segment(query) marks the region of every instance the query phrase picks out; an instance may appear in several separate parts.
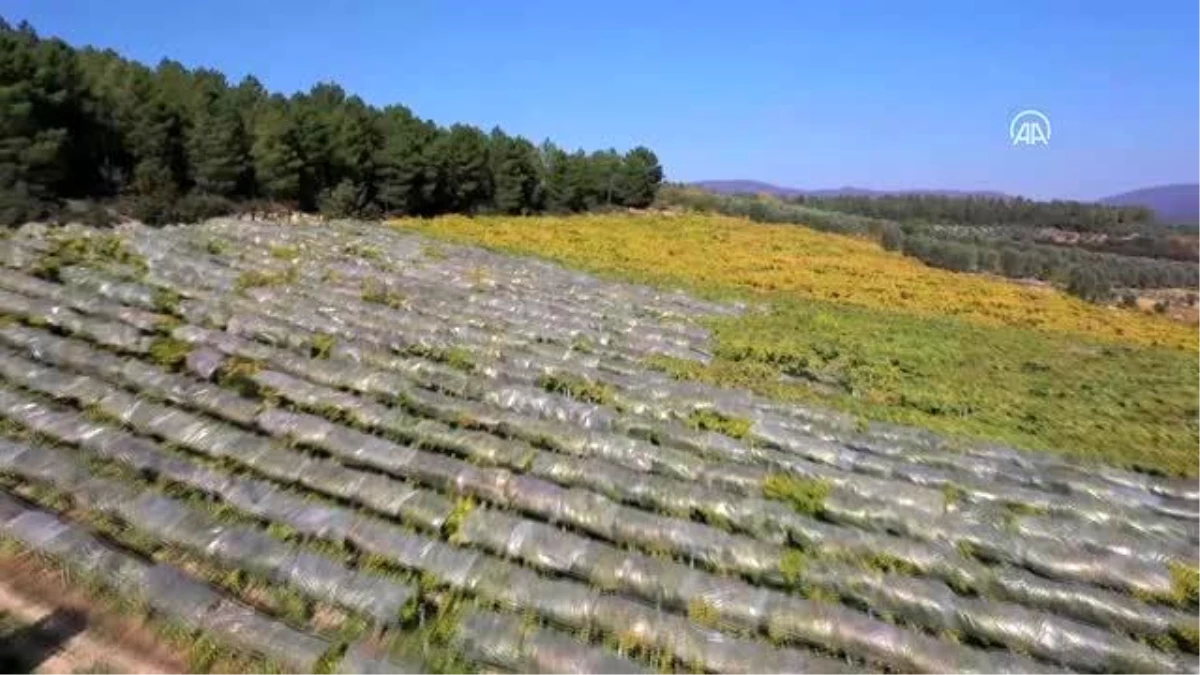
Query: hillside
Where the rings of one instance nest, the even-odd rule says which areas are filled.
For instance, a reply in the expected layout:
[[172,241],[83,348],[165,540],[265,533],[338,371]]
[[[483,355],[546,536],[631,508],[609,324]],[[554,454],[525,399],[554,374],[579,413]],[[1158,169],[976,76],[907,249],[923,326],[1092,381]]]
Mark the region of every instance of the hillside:
[[970,196],[981,197],[1004,198],[1009,197],[1003,193],[992,191],[970,191],[942,189],[877,190],[847,186],[829,189],[803,189],[779,186],[755,180],[705,180],[688,183],[688,185],[722,194],[758,194],[763,193],[782,198],[801,196],[812,197],[863,196],[928,195],[952,197],[966,197]]
[[[412,219],[386,225],[342,220],[312,225],[220,219],[189,226],[108,230],[25,228],[0,242],[0,568],[17,558],[60,567],[56,578],[156,627],[197,672],[1045,672],[1193,672],[1197,648],[1195,377],[1195,350],[1141,347],[1160,324],[1122,315],[1113,321],[1138,332],[1090,340],[1081,304],[1070,326],[1021,329],[1019,311],[1071,313],[1070,298],[927,271],[856,240],[723,218],[624,217]],[[619,274],[691,283],[692,293],[607,279],[544,260],[437,241],[416,231],[510,248],[527,247]],[[865,297],[843,282],[867,274],[897,276],[891,298],[927,305],[911,313],[867,309],[886,289],[861,277]],[[948,318],[929,302],[940,277],[945,311],[1000,302],[996,317]],[[1065,445],[1028,450],[957,435],[964,431]],[[904,413],[955,435],[878,421]],[[1183,480],[1094,465],[1094,461],[1192,476]],[[839,290],[832,302],[806,299]]]
[[1097,200],[1101,203],[1116,206],[1141,206],[1151,209],[1155,214],[1157,221],[1166,224],[1183,224],[1200,225],[1200,184],[1175,184],[1151,187],[1114,195]]
[[879,247],[874,241],[717,216],[675,216],[548,218],[543,219],[455,218],[398,221],[399,227],[465,243],[481,244],[514,253],[537,255],[599,273],[771,306],[768,312],[709,322],[717,337],[714,361],[704,366],[672,362],[661,364],[681,377],[751,389],[784,400],[834,406],[870,418],[894,421],[1149,469],[1194,473],[1198,431],[1195,417],[1197,332],[1163,317],[1092,305],[1052,289],[935,269]]
[[[690,186],[725,195],[750,194],[764,194],[786,199],[800,196],[817,198],[832,197],[935,196],[955,198],[977,197],[1001,199],[1013,199],[1011,195],[995,191],[978,191],[945,189],[878,190],[848,186],[830,189],[805,189],[780,186],[761,181],[739,179],[735,180],[706,180],[690,182]],[[1154,212],[1157,221],[1166,224],[1200,224],[1200,184],[1174,184],[1145,188],[1097,199],[1095,203],[1112,206],[1148,208]]]

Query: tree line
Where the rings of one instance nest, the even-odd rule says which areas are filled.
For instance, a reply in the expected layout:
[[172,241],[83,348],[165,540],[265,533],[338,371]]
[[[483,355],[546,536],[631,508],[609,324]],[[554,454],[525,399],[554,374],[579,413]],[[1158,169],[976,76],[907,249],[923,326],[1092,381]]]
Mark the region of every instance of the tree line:
[[464,123],[444,127],[418,117],[403,105],[373,106],[328,81],[291,96],[268,92],[253,76],[231,85],[222,73],[163,60],[154,69],[108,50],[72,47],[60,39],[41,38],[26,22],[14,28],[0,17],[0,225],[54,216],[69,200],[113,200],[127,214],[149,223],[192,220],[230,211],[239,202],[263,200],[332,216],[433,215],[445,213],[503,213],[574,212],[611,207],[644,208],[652,203],[664,176],[657,156],[647,147],[572,153],[548,141],[538,144],[495,128],[488,132]]
[[1061,285],[1070,293],[1091,301],[1107,301],[1121,288],[1195,288],[1197,284],[1197,270],[1194,263],[1103,253],[1078,248],[1020,241],[1007,242],[958,240],[935,237],[921,231],[906,231],[900,226],[891,222],[880,229],[880,240],[885,249],[898,250],[931,266],[963,272],[986,272],[1018,279],[1037,279]]
[[902,222],[951,223],[956,225],[1021,226],[1031,228],[1053,228],[1078,232],[1121,232],[1139,228],[1153,222],[1154,212],[1144,207],[1120,207],[1061,200],[1035,201],[1019,197],[1014,198],[970,195],[956,196],[921,194],[898,195],[848,195],[821,197],[797,196],[787,201],[820,209]]
[[1021,233],[1021,227],[995,227],[933,226],[920,222],[902,222],[816,207],[813,201],[798,202],[760,195],[722,195],[683,185],[666,185],[659,191],[658,206],[726,214],[761,222],[795,224],[826,232],[877,239],[885,249],[897,251],[931,266],[962,272],[989,273],[1017,279],[1037,279],[1053,283],[1078,296],[1093,301],[1106,301],[1120,288],[1195,288],[1198,282],[1195,262],[1145,257],[1090,250],[1082,247],[1041,243]]

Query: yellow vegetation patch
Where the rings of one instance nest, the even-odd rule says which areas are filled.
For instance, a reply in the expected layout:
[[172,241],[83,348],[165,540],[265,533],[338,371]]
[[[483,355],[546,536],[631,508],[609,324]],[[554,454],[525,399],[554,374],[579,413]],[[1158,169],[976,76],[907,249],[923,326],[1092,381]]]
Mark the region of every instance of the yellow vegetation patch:
[[708,215],[664,216],[589,215],[539,218],[450,216],[431,220],[405,219],[393,224],[457,241],[476,243],[517,253],[534,254],[598,272],[616,273],[652,282],[677,284],[718,292],[730,291],[783,292],[802,297],[920,315],[955,316],[981,325],[1002,325],[1081,334],[1112,342],[1197,349],[1196,328],[1162,318],[1088,304],[1053,289],[940,270],[883,249],[868,240],[813,231],[797,226],[760,224],[741,219]]

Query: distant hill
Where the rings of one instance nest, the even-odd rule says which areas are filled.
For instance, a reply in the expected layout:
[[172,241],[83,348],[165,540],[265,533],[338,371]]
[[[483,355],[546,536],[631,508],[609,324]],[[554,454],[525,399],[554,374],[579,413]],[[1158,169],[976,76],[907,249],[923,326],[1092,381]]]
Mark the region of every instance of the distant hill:
[[1200,224],[1200,184],[1174,184],[1145,188],[1103,198],[1097,201],[1103,204],[1117,206],[1141,206],[1149,208],[1155,212],[1157,221],[1168,224]]
[[755,180],[707,180],[692,182],[692,186],[723,194],[754,193],[765,193],[784,198],[802,195],[814,197],[853,196],[877,196],[915,194],[954,197],[977,196],[999,198],[1006,198],[1010,195],[993,191],[968,191],[939,189],[889,190],[876,190],[847,186],[829,189],[808,190],[779,186]]

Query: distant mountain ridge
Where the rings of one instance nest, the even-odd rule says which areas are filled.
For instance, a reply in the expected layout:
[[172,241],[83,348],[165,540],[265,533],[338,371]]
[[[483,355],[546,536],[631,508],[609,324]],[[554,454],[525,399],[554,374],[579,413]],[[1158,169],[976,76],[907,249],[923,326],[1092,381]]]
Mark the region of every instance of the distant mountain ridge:
[[1140,189],[1103,198],[1097,201],[1103,204],[1115,206],[1144,206],[1154,211],[1158,221],[1167,224],[1200,224],[1200,184],[1171,184]]
[[[781,186],[755,180],[733,179],[729,180],[708,180],[692,182],[692,186],[722,194],[753,193],[765,193],[783,198],[788,198],[802,195],[814,197],[851,196],[928,195],[954,197],[975,196],[993,198],[1011,198],[1015,196],[995,191],[971,191],[946,189],[876,190],[849,186],[831,189],[808,190]],[[1097,199],[1097,203],[1115,206],[1144,206],[1154,211],[1157,221],[1168,224],[1200,224],[1200,184],[1172,184],[1145,188]]]
[[809,190],[779,186],[760,181],[735,179],[736,180],[709,180],[692,182],[690,185],[722,194],[753,193],[765,193],[780,197],[794,197],[799,195],[817,197],[846,196],[878,196],[916,194],[955,197],[977,196],[999,198],[1007,198],[1012,196],[1000,192],[992,191],[968,191],[943,189],[877,190],[847,186],[838,188]]

